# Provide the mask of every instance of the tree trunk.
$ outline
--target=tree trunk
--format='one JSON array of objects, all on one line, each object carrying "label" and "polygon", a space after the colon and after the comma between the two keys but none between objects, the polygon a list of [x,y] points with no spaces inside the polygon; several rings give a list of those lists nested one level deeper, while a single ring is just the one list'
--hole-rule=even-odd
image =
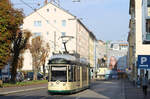
[{"label": "tree trunk", "polygon": [[33,72],[33,80],[37,80],[37,73],[38,71],[36,66],[32,66],[34,67]]},{"label": "tree trunk", "polygon": [[37,62],[37,57],[33,56],[32,55],[33,65],[33,80],[37,80],[37,74],[38,70],[36,60]]},{"label": "tree trunk", "polygon": [[12,83],[16,83],[16,78],[17,68],[13,66],[16,66],[13,64],[17,64],[15,63],[12,64],[11,77],[11,81]]},{"label": "tree trunk", "polygon": [[44,62],[43,67],[43,76],[45,80],[46,75],[45,64]]},{"label": "tree trunk", "polygon": [[[17,66],[19,54],[15,54],[13,57],[12,65],[10,66],[12,66],[11,73],[11,81],[12,83],[16,83],[16,78],[17,70]],[[19,53],[19,52],[18,51],[18,53]]]}]

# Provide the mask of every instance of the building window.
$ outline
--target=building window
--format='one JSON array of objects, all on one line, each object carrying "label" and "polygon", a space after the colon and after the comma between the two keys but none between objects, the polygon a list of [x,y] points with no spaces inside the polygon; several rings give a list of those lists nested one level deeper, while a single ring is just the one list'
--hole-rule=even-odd
[{"label": "building window", "polygon": [[56,12],[56,8],[54,8],[54,12]]},{"label": "building window", "polygon": [[46,21],[49,25],[49,20],[47,20]]},{"label": "building window", "polygon": [[34,26],[37,27],[41,27],[42,26],[42,22],[40,21],[34,21]]},{"label": "building window", "polygon": [[56,20],[54,20],[54,23],[56,23]]},{"label": "building window", "polygon": [[41,36],[41,32],[34,32],[34,37]]},{"label": "building window", "polygon": [[111,44],[111,48],[113,48],[113,44]]},{"label": "building window", "polygon": [[65,27],[66,25],[66,20],[62,20],[62,26]]},{"label": "building window", "polygon": [[47,12],[49,12],[49,9],[47,9]]},{"label": "building window", "polygon": [[147,6],[150,7],[150,0],[147,0]]},{"label": "building window", "polygon": [[49,35],[49,32],[47,32],[47,35]]},{"label": "building window", "polygon": [[150,33],[150,20],[146,20],[146,32],[149,33]]},{"label": "building window", "polygon": [[66,36],[66,32],[61,32],[62,36]]}]

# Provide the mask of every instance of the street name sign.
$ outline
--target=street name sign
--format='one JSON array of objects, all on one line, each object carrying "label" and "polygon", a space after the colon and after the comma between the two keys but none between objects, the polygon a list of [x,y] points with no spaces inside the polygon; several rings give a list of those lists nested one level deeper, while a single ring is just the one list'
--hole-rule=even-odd
[{"label": "street name sign", "polygon": [[143,69],[150,69],[150,55],[138,55],[138,58],[137,67]]}]

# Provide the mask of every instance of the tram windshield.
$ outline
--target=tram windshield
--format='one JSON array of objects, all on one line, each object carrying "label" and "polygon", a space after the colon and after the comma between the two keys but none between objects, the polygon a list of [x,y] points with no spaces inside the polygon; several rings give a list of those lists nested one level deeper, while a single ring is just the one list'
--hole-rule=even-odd
[{"label": "tram windshield", "polygon": [[67,81],[67,67],[65,66],[61,66],[57,67],[59,66],[55,67],[57,66],[52,66],[51,71],[52,75],[51,73],[51,81],[57,81],[57,80],[65,82]]}]

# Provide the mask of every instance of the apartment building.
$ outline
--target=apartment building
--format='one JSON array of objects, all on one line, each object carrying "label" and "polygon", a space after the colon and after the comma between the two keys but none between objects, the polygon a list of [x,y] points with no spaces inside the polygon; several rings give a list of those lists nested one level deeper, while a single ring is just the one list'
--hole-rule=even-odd
[{"label": "apartment building", "polygon": [[[129,25],[130,30],[128,35],[129,49],[128,55],[129,57],[129,64],[128,62],[130,69],[131,67],[132,72],[131,73],[131,77],[132,79],[136,79],[137,75],[141,75],[145,73],[146,73],[146,69],[137,69],[137,59],[138,55],[150,55],[150,50],[149,52],[150,46],[150,15],[150,0],[130,0],[130,4],[129,13],[131,17]],[[147,75],[150,75],[150,72],[148,72],[149,74]]]},{"label": "apartment building", "polygon": [[97,67],[106,66],[106,59],[107,61],[106,52],[106,43],[104,41],[100,40],[97,41],[96,50],[96,55],[97,63]]},{"label": "apartment building", "polygon": [[[45,43],[49,43],[50,48],[50,52],[49,57],[51,56],[53,52],[57,52],[56,53],[65,51],[64,50],[64,48],[62,44],[63,39],[60,37],[65,36],[69,37],[65,39],[71,39],[67,42],[66,47],[67,45],[67,50],[71,53],[76,53],[80,54],[80,58],[84,58],[90,62],[91,69],[92,68],[94,68],[94,42],[96,39],[96,38],[92,32],[75,16],[61,7],[56,5],[52,3],[47,3],[42,7],[38,9],[37,10],[26,17],[24,19],[23,29],[26,29],[30,31],[34,35],[31,37],[40,36],[41,36]],[[24,55],[25,58],[24,63],[23,70],[32,70],[32,58],[31,54],[29,50],[26,50],[26,52]]]}]

